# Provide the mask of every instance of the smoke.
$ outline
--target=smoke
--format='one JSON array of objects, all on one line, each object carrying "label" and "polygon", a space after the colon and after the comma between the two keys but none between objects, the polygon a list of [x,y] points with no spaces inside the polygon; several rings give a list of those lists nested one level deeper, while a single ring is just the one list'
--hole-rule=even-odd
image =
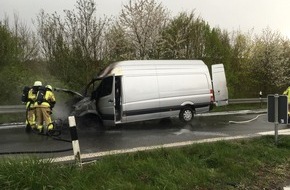
[{"label": "smoke", "polygon": [[57,102],[55,106],[52,111],[53,113],[53,117],[56,119],[63,119],[61,120],[67,119],[68,115],[69,116],[71,108],[69,106],[62,102]]},{"label": "smoke", "polygon": [[[73,105],[79,100],[73,96],[68,95],[66,96],[63,95],[63,93],[55,93],[56,98],[56,102],[55,106],[52,111],[53,113],[52,117],[54,118],[52,119],[60,119],[64,121],[69,117],[73,109]],[[58,100],[58,96],[59,94],[59,98]]]}]

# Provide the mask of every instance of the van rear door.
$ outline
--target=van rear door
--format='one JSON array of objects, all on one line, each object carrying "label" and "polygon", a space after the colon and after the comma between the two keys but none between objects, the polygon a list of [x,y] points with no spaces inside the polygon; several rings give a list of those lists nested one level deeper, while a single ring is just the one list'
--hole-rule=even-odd
[{"label": "van rear door", "polygon": [[214,93],[215,101],[216,106],[223,106],[228,104],[228,91],[227,86],[225,73],[224,66],[223,64],[216,64],[212,65],[212,77],[213,89]]}]

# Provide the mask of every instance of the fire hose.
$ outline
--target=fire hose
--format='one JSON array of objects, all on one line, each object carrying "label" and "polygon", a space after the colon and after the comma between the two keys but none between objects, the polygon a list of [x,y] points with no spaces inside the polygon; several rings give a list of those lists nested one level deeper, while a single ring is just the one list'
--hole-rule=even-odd
[{"label": "fire hose", "polygon": [[[60,122],[56,122],[56,121],[60,121],[62,120],[57,120],[55,121],[53,123],[54,127],[53,128],[53,132],[50,132],[46,134],[40,133],[37,132],[30,127],[29,122],[28,123],[29,126],[27,127],[26,125],[26,132],[28,133],[31,131],[35,134],[51,137],[54,140],[58,141],[67,142],[71,143],[73,141],[69,140],[63,139],[59,137],[61,134],[62,128],[61,128],[63,124]],[[69,148],[65,149],[53,150],[33,151],[18,151],[12,152],[14,151],[6,152],[0,152],[0,155],[23,154],[39,154],[50,153],[54,153],[65,152],[73,150],[73,148]],[[30,108],[27,108],[26,111],[26,118],[28,122],[28,109]],[[59,127],[60,129],[58,129]]]},{"label": "fire hose", "polygon": [[[15,154],[39,154],[50,153],[54,153],[65,152],[73,150],[73,148],[67,148],[67,149],[51,150],[35,151],[18,151],[12,152],[14,151],[8,152],[0,152],[0,155]],[[58,141],[67,142],[71,143],[73,141],[69,140],[68,140],[57,137],[39,133],[37,133],[37,134],[50,137],[54,140]]]},{"label": "fire hose", "polygon": [[262,114],[258,115],[255,117],[249,120],[241,121],[229,121],[229,123],[238,124],[248,123],[253,121],[257,119],[261,116],[265,115],[267,114]]}]

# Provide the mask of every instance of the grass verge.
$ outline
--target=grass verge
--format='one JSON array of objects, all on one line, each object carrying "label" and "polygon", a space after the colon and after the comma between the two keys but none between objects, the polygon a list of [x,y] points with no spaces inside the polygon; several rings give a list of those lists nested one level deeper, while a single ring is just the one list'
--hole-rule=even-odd
[{"label": "grass verge", "polygon": [[1,189],[127,189],[193,189],[282,189],[290,175],[290,136],[280,136],[279,146],[274,145],[274,136],[267,136],[257,138],[231,141],[223,141],[212,143],[196,144],[180,148],[162,149],[151,151],[109,156],[103,158],[93,163],[85,165],[80,169],[73,165],[52,163],[48,161],[42,161],[36,158],[11,159],[5,158],[0,160],[0,183]]}]

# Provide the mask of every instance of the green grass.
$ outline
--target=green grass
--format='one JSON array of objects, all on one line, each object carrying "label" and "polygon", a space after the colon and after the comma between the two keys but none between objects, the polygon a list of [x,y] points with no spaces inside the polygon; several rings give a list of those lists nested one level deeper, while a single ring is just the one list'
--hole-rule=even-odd
[{"label": "green grass", "polygon": [[174,189],[264,189],[277,189],[283,187],[285,182],[290,176],[290,136],[280,136],[279,146],[275,145],[273,135],[259,138],[231,141],[223,141],[212,143],[197,144],[181,148],[161,149],[153,151],[141,152],[104,157],[94,163],[84,165],[82,169],[72,164],[59,164],[38,160],[37,158],[9,159],[8,158],[0,160],[0,183],[1,189],[113,189]]}]

